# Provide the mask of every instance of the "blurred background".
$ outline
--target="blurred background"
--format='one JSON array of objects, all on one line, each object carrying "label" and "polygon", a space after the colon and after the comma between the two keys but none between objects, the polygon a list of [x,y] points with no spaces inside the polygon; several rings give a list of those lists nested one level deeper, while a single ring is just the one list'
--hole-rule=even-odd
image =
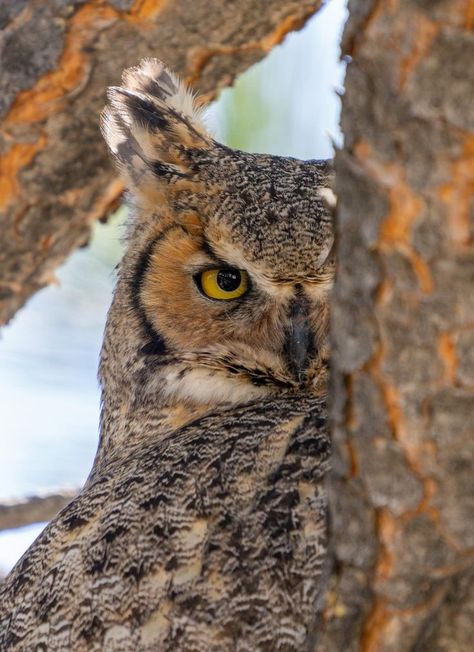
[{"label": "blurred background", "polygon": [[[0,502],[54,489],[80,486],[88,475],[97,446],[100,394],[97,379],[98,360],[105,320],[114,282],[114,269],[121,256],[123,225],[128,210],[123,205],[106,225],[96,223],[90,246],[73,254],[57,272],[57,283],[36,294],[1,333],[0,350],[1,441],[0,470]],[[209,129],[222,143],[244,150],[305,158],[329,158],[342,140],[338,125],[345,64],[340,61],[339,43],[346,15],[346,0],[333,0],[310,20],[302,31],[291,34],[261,62],[242,75],[232,89],[226,89],[209,109],[207,119]],[[0,533],[0,572],[8,571],[39,533],[45,523]]]}]

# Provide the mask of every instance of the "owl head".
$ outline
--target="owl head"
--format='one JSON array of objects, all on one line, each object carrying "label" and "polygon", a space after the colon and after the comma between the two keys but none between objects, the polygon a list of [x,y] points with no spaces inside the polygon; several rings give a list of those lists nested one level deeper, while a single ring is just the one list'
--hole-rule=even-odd
[{"label": "owl head", "polygon": [[101,376],[105,393],[134,396],[128,400],[184,403],[211,406],[244,402],[267,394],[300,391],[320,392],[324,384],[327,355],[328,302],[333,277],[332,226],[328,203],[331,199],[331,169],[326,161],[308,161],[235,151],[215,141],[203,127],[202,111],[192,93],[159,60],[147,59],[124,73],[121,86],[110,88],[102,122],[103,134],[128,190],[132,216],[128,231],[127,246],[107,324],[101,364]]}]

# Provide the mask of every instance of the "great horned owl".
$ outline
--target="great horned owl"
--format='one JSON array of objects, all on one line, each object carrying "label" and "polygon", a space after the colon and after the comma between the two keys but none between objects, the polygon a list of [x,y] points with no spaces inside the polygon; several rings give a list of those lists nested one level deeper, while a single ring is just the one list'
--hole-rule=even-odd
[{"label": "great horned owl", "polygon": [[107,323],[100,368],[103,397],[100,444],[91,474],[81,494],[53,520],[8,576],[0,592],[0,650],[225,652],[232,650],[253,652],[303,650],[310,645],[324,581],[326,542],[326,506],[323,481],[328,466],[329,444],[325,430],[324,393],[327,359],[328,296],[333,276],[331,219],[325,203],[331,177],[329,163],[243,153],[216,143],[206,132],[194,96],[158,60],[146,60],[124,73],[122,86],[109,90],[102,131],[127,185],[133,209],[128,241]]}]

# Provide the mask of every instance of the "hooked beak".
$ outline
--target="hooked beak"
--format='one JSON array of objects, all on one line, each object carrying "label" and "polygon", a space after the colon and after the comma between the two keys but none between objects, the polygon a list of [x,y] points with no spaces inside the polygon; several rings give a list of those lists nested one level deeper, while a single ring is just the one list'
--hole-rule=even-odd
[{"label": "hooked beak", "polygon": [[293,374],[300,383],[303,379],[308,365],[309,359],[314,350],[314,341],[309,321],[309,303],[308,298],[304,297],[296,297],[292,302],[290,308],[290,325],[286,335],[285,350],[288,365]]}]

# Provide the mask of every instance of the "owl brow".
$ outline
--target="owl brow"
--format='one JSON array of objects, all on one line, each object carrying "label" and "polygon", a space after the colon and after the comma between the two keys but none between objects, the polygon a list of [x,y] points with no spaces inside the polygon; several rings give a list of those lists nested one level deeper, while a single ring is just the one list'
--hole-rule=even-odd
[{"label": "owl brow", "polygon": [[204,241],[201,246],[202,250],[215,262],[220,265],[225,265],[228,263],[226,263],[222,260],[221,260],[212,247],[212,246],[208,240],[204,240]]},{"label": "owl brow", "polygon": [[201,246],[202,250],[209,256],[216,265],[223,267],[231,267],[230,263],[221,259],[214,250],[208,240],[205,239]]}]

